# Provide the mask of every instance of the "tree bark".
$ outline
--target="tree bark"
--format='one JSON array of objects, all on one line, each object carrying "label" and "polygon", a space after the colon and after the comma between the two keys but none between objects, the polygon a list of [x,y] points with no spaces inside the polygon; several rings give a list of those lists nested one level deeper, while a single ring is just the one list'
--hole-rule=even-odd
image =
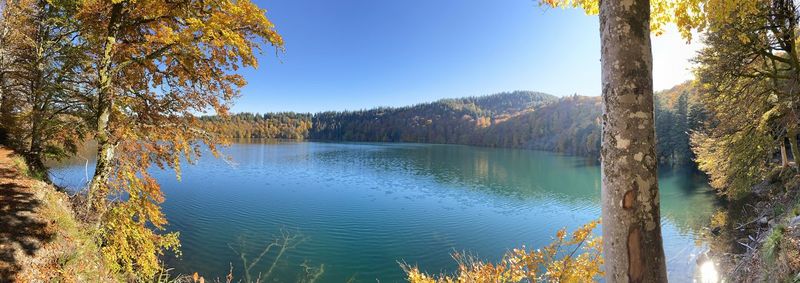
[{"label": "tree bark", "polygon": [[10,112],[8,100],[9,96],[6,92],[6,81],[7,79],[6,75],[8,66],[7,61],[8,46],[7,41],[7,37],[9,32],[8,23],[9,14],[7,1],[3,1],[2,19],[0,19],[0,144],[4,144],[9,145],[9,129],[11,125],[8,117]]},{"label": "tree bark", "polygon": [[789,166],[789,162],[787,152],[785,143],[785,139],[782,137],[781,136],[779,145],[781,156],[781,166],[783,167],[787,167]]},{"label": "tree bark", "polygon": [[650,7],[649,0],[629,0],[611,1],[600,1],[601,62],[602,70],[603,120],[601,156],[602,190],[601,194],[606,282],[667,282],[666,270],[660,225],[659,196],[657,181],[657,161],[655,149],[654,110],[652,79],[652,60],[649,23]]},{"label": "tree bark", "polygon": [[43,161],[43,151],[44,147],[43,134],[44,113],[48,108],[48,100],[45,90],[45,83],[44,79],[45,73],[45,42],[49,40],[48,35],[47,27],[45,23],[45,13],[47,2],[41,0],[37,2],[38,8],[38,13],[35,19],[36,29],[37,34],[35,38],[35,49],[31,62],[31,75],[29,79],[29,92],[31,108],[30,121],[30,143],[26,153],[29,169],[36,174],[48,181],[46,173],[46,168]]},{"label": "tree bark", "polygon": [[795,167],[800,168],[800,163],[798,162],[798,158],[800,158],[800,147],[798,147],[798,142],[797,129],[795,125],[791,126],[787,129],[787,133],[791,149],[792,155],[792,159],[793,159],[795,163]]},{"label": "tree bark", "polygon": [[[6,79],[5,74],[7,70],[6,59],[7,37],[9,32],[8,25],[8,4],[6,0],[2,0],[2,6],[3,10],[1,11],[0,20],[0,109],[2,109],[3,99],[5,93]],[[2,129],[3,125],[0,125],[0,132]],[[2,136],[0,136],[0,142],[2,142]]]},{"label": "tree bark", "polygon": [[89,186],[88,193],[87,205],[90,212],[94,212],[103,213],[104,204],[107,197],[107,182],[111,174],[113,167],[113,161],[115,154],[116,142],[112,138],[111,122],[114,105],[114,93],[112,79],[113,48],[116,43],[116,35],[119,28],[118,20],[122,9],[122,3],[113,4],[106,40],[103,46],[102,55],[99,65],[98,72],[98,100],[95,125],[95,140],[98,146],[96,167],[95,172]]}]

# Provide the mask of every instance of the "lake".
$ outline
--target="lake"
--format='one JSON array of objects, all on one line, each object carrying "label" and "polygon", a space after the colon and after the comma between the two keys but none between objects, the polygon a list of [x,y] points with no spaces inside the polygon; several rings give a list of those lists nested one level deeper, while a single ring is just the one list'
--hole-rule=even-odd
[{"label": "lake", "polygon": [[[273,268],[269,281],[294,282],[306,266],[325,269],[317,282],[400,282],[404,274],[398,262],[417,264],[424,270],[434,273],[454,271],[456,264],[449,254],[455,251],[464,251],[495,262],[507,250],[521,246],[538,247],[548,244],[558,229],[565,227],[571,230],[600,216],[600,170],[597,162],[588,159],[538,151],[473,147],[456,145],[250,141],[237,143],[223,151],[231,160],[215,159],[208,153],[196,165],[183,167],[182,181],[178,182],[172,172],[156,172],[168,198],[162,206],[170,222],[169,230],[180,231],[182,257],[165,259],[175,273],[189,274],[196,271],[207,277],[225,277],[231,264],[238,279],[242,276],[241,251],[250,262],[282,232],[303,239],[285,252]],[[662,227],[670,281],[677,282],[691,281],[695,268],[695,256],[706,248],[700,240],[700,233],[715,208],[715,197],[703,178],[682,169],[661,169],[660,176]],[[50,174],[57,184],[75,188],[81,187],[92,170],[92,161],[74,159],[55,167]],[[267,272],[277,252],[273,248],[251,271],[254,277]]]}]

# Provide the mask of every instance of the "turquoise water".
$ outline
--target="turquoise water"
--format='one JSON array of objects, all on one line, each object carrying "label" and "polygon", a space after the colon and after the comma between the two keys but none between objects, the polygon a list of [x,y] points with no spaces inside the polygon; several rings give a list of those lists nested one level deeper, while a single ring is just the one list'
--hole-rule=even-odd
[{"label": "turquoise water", "polygon": [[[449,255],[455,251],[466,251],[488,260],[497,260],[506,250],[524,245],[534,247],[546,245],[561,226],[572,229],[599,217],[600,171],[596,163],[583,158],[529,150],[499,149],[450,145],[367,143],[250,142],[235,144],[223,150],[231,161],[205,156],[196,165],[184,167],[181,183],[169,172],[157,172],[166,193],[164,208],[170,222],[169,230],[180,231],[183,255],[179,258],[169,257],[165,259],[174,272],[188,274],[196,271],[209,277],[224,277],[232,264],[238,279],[242,276],[241,250],[251,262],[282,230],[303,239],[285,253],[275,265],[268,281],[293,282],[303,273],[303,265],[325,268],[318,282],[344,282],[352,278],[356,282],[398,282],[404,277],[398,262],[416,264],[430,272],[452,271],[456,264]],[[690,281],[695,267],[694,256],[705,248],[697,239],[714,208],[714,197],[704,180],[684,170],[671,169],[660,171],[662,223],[670,280],[679,282]],[[52,174],[55,183],[76,188],[83,184],[92,162],[74,160],[55,167]],[[251,271],[254,277],[267,272],[276,253],[274,248]]]}]

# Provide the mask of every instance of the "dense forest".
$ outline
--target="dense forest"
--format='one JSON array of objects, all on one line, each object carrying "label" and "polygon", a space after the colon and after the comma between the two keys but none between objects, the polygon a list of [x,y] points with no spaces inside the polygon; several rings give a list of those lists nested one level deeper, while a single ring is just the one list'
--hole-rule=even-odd
[{"label": "dense forest", "polygon": [[[241,113],[225,118],[210,116],[200,118],[206,129],[231,138],[255,138],[304,139],[338,141],[407,142],[455,144],[544,150],[586,156],[597,157],[600,149],[600,117],[602,110],[600,98],[575,95],[560,98],[549,94],[526,91],[517,91],[484,96],[442,100],[399,108],[382,107],[368,110],[339,112],[331,111],[313,114],[288,112],[259,114]],[[689,133],[702,125],[705,117],[689,82],[656,94],[656,128],[658,140],[658,154],[663,162],[689,163],[692,157],[689,141]]]}]

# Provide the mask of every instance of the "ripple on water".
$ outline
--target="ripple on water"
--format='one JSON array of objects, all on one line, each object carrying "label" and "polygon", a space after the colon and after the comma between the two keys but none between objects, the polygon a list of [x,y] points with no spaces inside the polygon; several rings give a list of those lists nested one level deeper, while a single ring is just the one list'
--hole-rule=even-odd
[{"label": "ripple on water", "polygon": [[[278,143],[274,144],[235,144],[224,151],[235,161],[235,165],[205,157],[197,165],[184,168],[183,181],[177,182],[169,172],[159,175],[167,196],[164,209],[170,221],[169,229],[181,232],[183,257],[167,262],[180,273],[203,271],[207,274],[227,275],[229,263],[238,264],[238,257],[231,245],[255,255],[283,229],[302,235],[305,240],[288,253],[278,273],[277,281],[292,281],[303,260],[315,265],[325,263],[324,282],[343,282],[355,274],[360,281],[398,282],[403,276],[397,262],[419,263],[424,269],[436,273],[454,268],[451,251],[466,251],[494,261],[509,249],[522,246],[535,247],[546,245],[561,226],[571,229],[599,217],[599,169],[576,158],[533,151],[488,149],[462,146],[383,144]],[[706,217],[714,209],[706,195],[688,192],[680,185],[689,183],[696,188],[706,188],[676,174],[670,174],[668,179],[661,180],[663,228],[670,278],[679,281],[692,276],[693,258],[701,247],[694,247],[694,234],[699,221],[689,219]],[[54,173],[67,184],[75,183],[84,175],[82,162],[55,168]]]}]

